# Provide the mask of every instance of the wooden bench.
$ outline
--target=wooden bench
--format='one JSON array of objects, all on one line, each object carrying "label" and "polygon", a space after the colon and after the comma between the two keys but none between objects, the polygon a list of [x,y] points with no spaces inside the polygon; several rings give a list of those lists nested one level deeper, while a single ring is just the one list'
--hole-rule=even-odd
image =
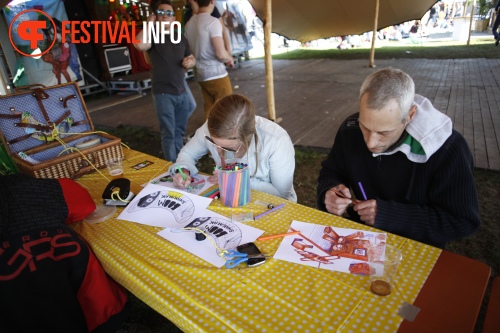
[{"label": "wooden bench", "polygon": [[496,333],[500,332],[500,276],[495,277],[493,282],[487,310],[482,333]]}]

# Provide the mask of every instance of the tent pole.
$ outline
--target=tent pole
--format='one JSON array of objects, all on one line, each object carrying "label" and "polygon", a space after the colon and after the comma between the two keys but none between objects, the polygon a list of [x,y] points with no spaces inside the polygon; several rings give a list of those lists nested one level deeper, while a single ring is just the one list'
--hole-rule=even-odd
[{"label": "tent pole", "polygon": [[266,87],[268,110],[268,118],[273,121],[276,121],[275,111],[274,88],[273,67],[272,60],[271,43],[272,21],[272,0],[265,0],[264,36],[265,60],[266,78]]},{"label": "tent pole", "polygon": [[374,63],[375,43],[377,36],[376,37],[378,26],[379,6],[379,0],[376,0],[375,10],[374,21],[374,25],[372,37],[370,54],[369,67],[373,68],[377,66]]},{"label": "tent pole", "polygon": [[470,22],[469,31],[468,36],[467,45],[470,45],[470,40],[472,27],[473,21],[474,12],[475,8],[476,0],[473,0],[471,11]]}]

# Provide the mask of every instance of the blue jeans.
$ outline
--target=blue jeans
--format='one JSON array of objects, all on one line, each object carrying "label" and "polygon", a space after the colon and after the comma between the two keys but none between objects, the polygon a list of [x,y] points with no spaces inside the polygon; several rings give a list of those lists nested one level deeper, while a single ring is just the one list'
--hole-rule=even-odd
[{"label": "blue jeans", "polygon": [[186,129],[188,118],[192,112],[191,108],[192,104],[190,100],[188,92],[179,95],[161,94],[153,94],[153,98],[160,125],[162,150],[164,154],[164,158],[169,161],[175,162],[178,154],[183,145],[183,137]]},{"label": "blue jeans", "polygon": [[190,111],[189,116],[193,113],[196,108],[197,105],[193,95],[188,84],[186,78],[184,81],[184,85],[189,98],[189,104],[190,102],[189,109]]},{"label": "blue jeans", "polygon": [[492,31],[495,39],[500,39],[500,33],[499,35],[498,30],[500,23],[500,11],[497,15],[497,16],[492,27]]}]

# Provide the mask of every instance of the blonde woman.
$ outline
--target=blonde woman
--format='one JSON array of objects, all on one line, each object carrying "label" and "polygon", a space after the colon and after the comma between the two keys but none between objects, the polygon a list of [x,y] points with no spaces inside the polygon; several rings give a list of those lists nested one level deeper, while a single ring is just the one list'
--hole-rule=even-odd
[{"label": "blonde woman", "polygon": [[[183,178],[177,171],[179,166],[186,174],[194,175],[199,172],[195,165],[196,161],[209,152],[216,164],[220,166],[223,158],[227,159],[236,158],[246,161],[249,167],[251,188],[296,202],[297,198],[293,185],[293,176],[295,167],[294,148],[288,133],[276,123],[256,115],[254,106],[247,98],[241,95],[233,94],[224,97],[217,101],[210,112],[207,121],[196,131],[195,135],[180,152],[176,162],[170,169],[174,181],[174,185],[178,188],[187,188],[190,183],[190,177]],[[208,180],[213,183],[218,183],[217,170]]]}]

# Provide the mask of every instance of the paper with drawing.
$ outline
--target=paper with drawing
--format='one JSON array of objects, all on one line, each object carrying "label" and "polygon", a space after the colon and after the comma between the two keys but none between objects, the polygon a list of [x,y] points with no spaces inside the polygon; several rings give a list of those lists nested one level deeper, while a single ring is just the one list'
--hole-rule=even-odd
[{"label": "paper with drawing", "polygon": [[[237,222],[233,223],[230,219],[207,209],[212,199],[203,197],[177,190],[170,189],[154,184],[148,184],[121,213],[117,218],[147,225],[167,228],[157,233],[162,237],[216,266],[220,267],[225,264],[225,260],[218,255],[217,249],[212,243],[223,249],[235,249],[238,245],[255,241],[264,231]],[[193,230],[183,230],[183,228],[196,228],[201,229],[209,236],[213,243],[208,239],[197,241]]]},{"label": "paper with drawing", "polygon": [[274,259],[278,259],[324,269],[345,272],[355,274],[368,274],[367,251],[369,246],[375,246],[376,251],[384,252],[387,235],[383,233],[372,232],[360,230],[333,227],[297,221],[293,221],[289,231],[300,231],[301,234],[285,237],[282,241],[280,246],[274,256]]},{"label": "paper with drawing", "polygon": [[184,227],[189,228],[199,228],[213,240],[211,242],[208,238],[201,241],[196,240],[194,230],[184,230],[180,228],[168,228],[161,231],[157,234],[189,252],[201,258],[218,267],[222,267],[226,262],[219,254],[217,249],[213,243],[218,247],[224,249],[234,249],[239,245],[255,241],[259,236],[263,234],[263,230],[258,229],[238,222],[233,222],[228,218],[209,210],[205,210],[205,212],[200,215]]},{"label": "paper with drawing", "polygon": [[120,219],[158,227],[182,227],[190,222],[206,209],[212,199],[199,196],[178,190],[170,189],[159,185],[149,184],[142,190],[122,212],[118,217]]},{"label": "paper with drawing", "polygon": [[[208,176],[198,174],[191,177],[191,188],[183,189],[183,191],[190,193],[197,194],[201,193],[214,184],[208,182]],[[174,189],[178,190],[173,184],[173,177],[167,172],[155,178],[148,183],[157,185]],[[142,185],[146,187],[147,183]]]}]

